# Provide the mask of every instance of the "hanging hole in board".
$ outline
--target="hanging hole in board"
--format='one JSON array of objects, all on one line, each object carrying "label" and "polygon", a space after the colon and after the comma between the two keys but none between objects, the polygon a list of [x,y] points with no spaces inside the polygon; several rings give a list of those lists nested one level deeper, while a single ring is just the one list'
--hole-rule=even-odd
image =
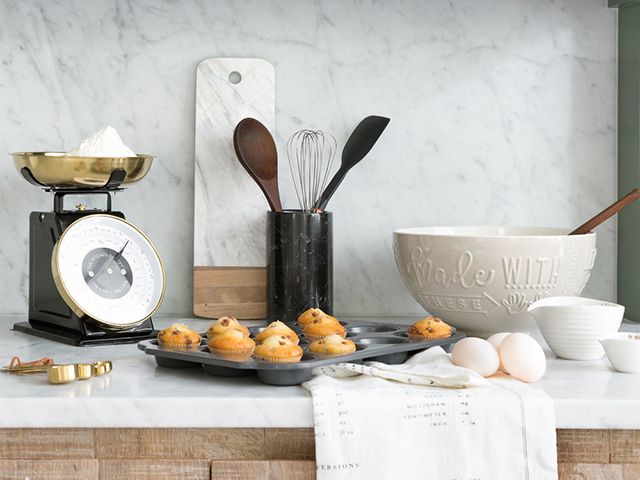
[{"label": "hanging hole in board", "polygon": [[233,84],[239,84],[242,79],[242,75],[237,71],[232,71],[229,75],[229,81]]}]

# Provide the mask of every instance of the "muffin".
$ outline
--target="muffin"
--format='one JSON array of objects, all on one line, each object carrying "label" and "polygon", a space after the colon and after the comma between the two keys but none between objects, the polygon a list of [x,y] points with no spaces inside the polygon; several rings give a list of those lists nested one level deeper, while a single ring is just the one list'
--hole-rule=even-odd
[{"label": "muffin", "polygon": [[335,318],[328,316],[323,317],[317,318],[311,322],[306,324],[303,329],[304,336],[312,340],[317,340],[330,335],[335,334],[345,338],[346,330]]},{"label": "muffin", "polygon": [[231,328],[229,328],[221,333],[215,335],[207,341],[210,352],[228,359],[239,360],[244,360],[249,358],[253,353],[255,346],[254,340],[246,336],[242,331]]},{"label": "muffin", "polygon": [[165,348],[190,351],[197,350],[200,345],[200,335],[196,332],[192,330],[180,323],[175,323],[164,329],[158,333],[157,338],[158,344]]},{"label": "muffin", "polygon": [[336,334],[332,334],[319,340],[314,341],[308,346],[309,351],[321,356],[327,356],[344,355],[352,353],[356,351],[356,346],[354,342],[341,336]]},{"label": "muffin", "polygon": [[223,332],[229,329],[234,329],[242,332],[245,336],[249,337],[249,332],[248,328],[240,323],[235,317],[227,316],[223,316],[218,319],[207,331],[207,337],[210,338]]},{"label": "muffin", "polygon": [[268,337],[260,344],[255,349],[255,357],[266,362],[279,363],[295,363],[301,360],[303,353],[302,348],[294,343],[286,335],[273,335]]},{"label": "muffin", "polygon": [[440,318],[431,316],[423,319],[413,324],[408,330],[408,335],[411,340],[426,340],[441,339],[450,337],[452,333],[452,327],[445,323]]},{"label": "muffin", "polygon": [[301,327],[319,318],[326,317],[333,319],[337,321],[335,318],[327,314],[319,308],[310,308],[304,312],[298,317],[297,322]]},{"label": "muffin", "polygon": [[267,338],[273,335],[283,335],[289,338],[293,343],[297,344],[299,343],[299,339],[296,333],[284,323],[280,321],[275,321],[268,325],[266,329],[260,332],[255,335],[255,340],[257,343],[261,343]]},{"label": "muffin", "polygon": [[297,323],[301,326],[305,325],[316,319],[326,315],[321,309],[317,308],[309,308],[298,316]]}]

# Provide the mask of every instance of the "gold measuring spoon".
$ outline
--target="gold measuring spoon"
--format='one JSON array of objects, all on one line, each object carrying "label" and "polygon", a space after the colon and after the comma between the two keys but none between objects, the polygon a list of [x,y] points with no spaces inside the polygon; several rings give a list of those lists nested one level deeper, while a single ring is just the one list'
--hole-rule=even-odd
[{"label": "gold measuring spoon", "polygon": [[94,363],[66,364],[42,365],[32,365],[8,367],[2,367],[0,371],[16,374],[47,373],[48,381],[52,384],[62,384],[71,382],[77,380],[85,380],[95,376],[101,376],[109,373],[112,369],[112,361],[99,361]]},{"label": "gold measuring spoon", "polygon": [[76,367],[73,363],[68,365],[55,365],[48,367],[47,372],[48,379],[49,383],[54,384],[61,384],[68,383],[74,381],[78,378]]}]

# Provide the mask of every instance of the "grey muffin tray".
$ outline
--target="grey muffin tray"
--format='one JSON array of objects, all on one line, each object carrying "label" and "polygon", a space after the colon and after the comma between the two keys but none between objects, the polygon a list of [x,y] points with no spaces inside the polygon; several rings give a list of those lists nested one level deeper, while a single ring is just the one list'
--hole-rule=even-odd
[{"label": "grey muffin tray", "polygon": [[[300,337],[300,344],[304,352],[301,362],[285,364],[270,363],[253,358],[247,361],[237,361],[229,360],[209,352],[206,335],[201,334],[201,344],[198,350],[189,352],[166,349],[158,345],[157,340],[146,340],[138,343],[138,348],[145,353],[154,356],[159,367],[180,368],[201,367],[208,375],[231,377],[242,376],[257,373],[258,380],[265,384],[286,386],[300,384],[312,378],[312,368],[343,362],[360,363],[364,360],[376,361],[388,364],[402,364],[411,354],[436,346],[441,346],[446,349],[466,335],[454,331],[449,338],[425,341],[410,340],[406,333],[409,324],[380,323],[363,320],[352,320],[347,322],[341,322],[347,330],[347,337],[356,344],[356,351],[350,354],[328,357],[320,357],[308,350],[309,342],[296,325],[292,327]],[[252,337],[267,326],[249,327]]]}]

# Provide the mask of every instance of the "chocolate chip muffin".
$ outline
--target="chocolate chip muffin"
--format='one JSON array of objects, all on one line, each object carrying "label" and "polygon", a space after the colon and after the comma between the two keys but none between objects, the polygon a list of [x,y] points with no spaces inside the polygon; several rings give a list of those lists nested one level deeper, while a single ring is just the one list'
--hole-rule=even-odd
[{"label": "chocolate chip muffin", "polygon": [[257,359],[268,362],[277,363],[295,363],[301,360],[303,353],[302,348],[291,341],[287,336],[281,335],[271,335],[255,348],[255,355]]},{"label": "chocolate chip muffin", "polygon": [[316,340],[335,334],[345,338],[346,330],[342,324],[334,317],[326,316],[314,319],[312,322],[306,324],[303,329],[303,333],[305,337],[311,340]]},{"label": "chocolate chip muffin", "polygon": [[249,332],[248,328],[240,323],[235,317],[229,316],[223,316],[218,319],[213,325],[208,328],[207,333],[207,337],[210,338],[227,330],[228,329],[234,329],[242,332],[245,336],[249,337]]},{"label": "chocolate chip muffin", "polygon": [[319,340],[313,341],[309,346],[309,351],[323,357],[328,356],[345,355],[356,351],[356,346],[354,342],[337,334],[333,334]]},{"label": "chocolate chip muffin", "polygon": [[427,317],[413,324],[408,330],[408,335],[410,339],[419,341],[424,340],[441,339],[450,337],[453,331],[452,327],[447,324],[437,317],[431,316],[432,317]]},{"label": "chocolate chip muffin", "polygon": [[230,328],[216,335],[208,340],[208,346],[211,353],[218,355],[226,359],[242,361],[247,360],[251,357],[255,347],[255,342],[241,331]]},{"label": "chocolate chip muffin", "polygon": [[200,345],[200,335],[196,332],[190,329],[183,324],[179,323],[174,323],[165,329],[160,331],[157,336],[157,340],[159,345],[165,348],[170,349],[192,351],[197,350]]},{"label": "chocolate chip muffin", "polygon": [[297,344],[299,343],[299,339],[296,333],[284,323],[280,321],[275,321],[270,324],[264,330],[260,332],[255,335],[255,339],[257,343],[261,343],[267,338],[273,335],[283,335],[289,338],[293,343]]}]

